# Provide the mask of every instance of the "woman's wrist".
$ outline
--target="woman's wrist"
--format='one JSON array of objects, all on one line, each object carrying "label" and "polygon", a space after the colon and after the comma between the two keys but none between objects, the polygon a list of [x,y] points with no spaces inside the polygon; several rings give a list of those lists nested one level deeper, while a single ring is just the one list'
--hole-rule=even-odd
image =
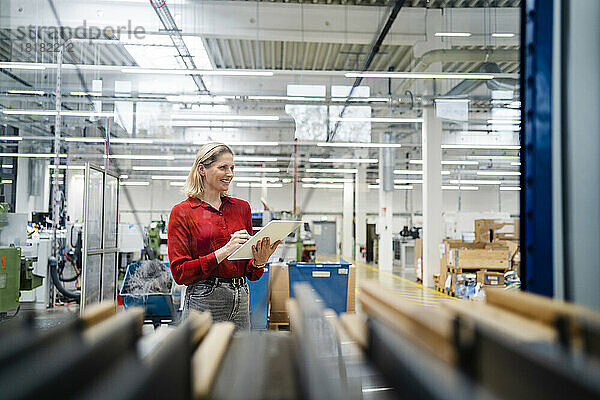
[{"label": "woman's wrist", "polygon": [[260,263],[256,261],[258,260],[254,259],[253,262],[254,267],[259,268],[261,268],[265,266],[266,264],[266,262]]}]

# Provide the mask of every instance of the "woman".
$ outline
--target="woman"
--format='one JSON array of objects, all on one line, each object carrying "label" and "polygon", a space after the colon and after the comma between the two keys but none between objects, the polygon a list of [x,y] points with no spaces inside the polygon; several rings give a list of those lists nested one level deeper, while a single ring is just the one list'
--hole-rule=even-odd
[{"label": "woman", "polygon": [[231,261],[226,259],[249,239],[252,232],[252,222],[250,206],[246,201],[227,196],[227,192],[234,174],[234,155],[232,150],[223,143],[207,143],[198,152],[184,188],[184,192],[188,198],[174,207],[171,212],[168,227],[168,246],[169,260],[173,276],[177,283],[187,285],[184,303],[183,318],[187,316],[191,308],[201,311],[210,311],[215,322],[228,320],[234,322],[237,329],[249,330],[249,290],[245,279],[256,280],[261,278],[265,264],[280,243],[279,241],[271,245],[267,237],[252,248],[254,258],[250,260]]}]

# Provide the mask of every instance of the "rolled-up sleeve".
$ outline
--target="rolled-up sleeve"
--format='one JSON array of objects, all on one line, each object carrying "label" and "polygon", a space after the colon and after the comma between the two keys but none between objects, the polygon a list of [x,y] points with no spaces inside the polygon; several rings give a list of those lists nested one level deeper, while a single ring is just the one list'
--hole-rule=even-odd
[{"label": "rolled-up sleeve", "polygon": [[177,206],[172,209],[169,220],[168,229],[168,253],[170,266],[174,280],[179,284],[188,285],[198,280],[207,279],[210,275],[212,271],[216,269],[218,265],[215,253],[211,252],[203,256],[194,259],[191,246],[192,238],[190,230],[186,222],[186,212],[181,207]]},{"label": "rolled-up sleeve", "polygon": [[[264,272],[263,268],[257,268],[253,266],[253,259],[250,259],[247,264],[246,267],[245,275],[250,281],[254,281],[259,280],[262,276]],[[246,203],[247,207],[246,214],[247,215],[246,222],[246,231],[251,235],[253,234],[252,219],[252,215],[251,210],[249,204]]]}]

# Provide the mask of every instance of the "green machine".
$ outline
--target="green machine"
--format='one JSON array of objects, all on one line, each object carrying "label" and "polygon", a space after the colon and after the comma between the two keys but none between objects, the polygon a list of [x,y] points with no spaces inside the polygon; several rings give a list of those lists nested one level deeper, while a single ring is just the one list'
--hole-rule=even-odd
[{"label": "green machine", "polygon": [[43,277],[33,273],[33,263],[35,259],[21,257],[21,249],[18,247],[2,247],[0,250],[0,315],[19,308],[19,304],[20,290],[24,291],[31,290],[42,285]]}]

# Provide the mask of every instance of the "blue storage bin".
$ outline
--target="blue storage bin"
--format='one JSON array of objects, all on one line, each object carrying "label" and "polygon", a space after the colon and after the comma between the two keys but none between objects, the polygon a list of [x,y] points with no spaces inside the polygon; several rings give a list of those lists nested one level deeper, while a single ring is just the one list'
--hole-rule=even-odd
[{"label": "blue storage bin", "polygon": [[256,330],[267,330],[268,299],[269,268],[270,266],[268,262],[264,268],[264,272],[261,278],[256,281],[247,280],[249,288],[249,303],[250,321],[251,329]]},{"label": "blue storage bin", "polygon": [[[142,295],[135,295],[126,293],[129,279],[135,269],[141,265],[141,261],[127,265],[126,273],[119,293],[122,299],[125,309],[138,306],[144,307],[145,311],[144,320],[151,320],[155,325],[159,325],[163,321],[176,322],[176,314],[172,296],[175,285],[174,279],[172,283],[169,293],[150,293]],[[166,263],[167,269],[170,264]]]},{"label": "blue storage bin", "polygon": [[289,279],[290,297],[294,297],[294,284],[300,282],[308,282],[322,299],[324,303],[324,307],[333,309],[337,314],[347,311],[347,299],[349,268],[351,264],[341,257],[339,263],[316,263],[294,262],[288,263],[289,271]]}]

